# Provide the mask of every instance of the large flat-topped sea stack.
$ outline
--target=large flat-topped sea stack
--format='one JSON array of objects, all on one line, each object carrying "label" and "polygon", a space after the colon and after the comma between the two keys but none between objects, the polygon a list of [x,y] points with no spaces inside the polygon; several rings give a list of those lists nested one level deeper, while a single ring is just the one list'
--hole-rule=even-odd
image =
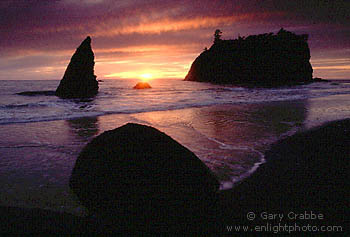
[{"label": "large flat-topped sea stack", "polygon": [[282,28],[277,34],[270,33],[268,34],[252,35],[247,37],[239,37],[233,40],[224,40],[220,39],[221,33],[218,29],[214,35],[215,39],[209,50],[205,49],[194,61],[185,79],[189,81],[208,82],[226,84],[262,86],[278,86],[313,82],[312,76],[313,70],[310,61],[310,52],[307,41],[309,35],[297,35]]},{"label": "large flat-topped sea stack", "polygon": [[63,78],[60,82],[55,94],[62,98],[86,98],[95,96],[98,92],[98,82],[94,73],[94,54],[91,47],[91,38],[88,36],[81,44],[76,51],[72,57],[70,62],[66,70]]}]

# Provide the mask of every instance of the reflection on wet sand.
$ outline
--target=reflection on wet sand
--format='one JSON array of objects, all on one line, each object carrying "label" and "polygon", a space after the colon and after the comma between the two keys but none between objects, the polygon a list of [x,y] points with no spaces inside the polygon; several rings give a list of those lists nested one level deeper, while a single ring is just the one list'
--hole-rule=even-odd
[{"label": "reflection on wet sand", "polygon": [[[129,122],[138,123],[152,126],[165,133],[192,151],[211,168],[225,186],[227,188],[241,178],[259,162],[264,151],[283,134],[288,134],[290,130],[294,130],[304,124],[305,118],[309,116],[309,110],[313,109],[309,101],[294,101],[276,102],[256,104],[222,105],[206,107],[132,114],[119,114],[90,118],[83,118],[66,121],[57,121],[9,125],[1,126],[3,136],[0,143],[0,152],[2,156],[0,162],[0,184],[1,188],[0,204],[4,205],[37,207],[60,210],[62,206],[65,212],[78,213],[79,204],[75,202],[69,194],[68,181],[76,159],[80,151],[92,138],[105,131],[117,128]],[[47,199],[37,199],[39,194],[41,196],[50,195]]]},{"label": "reflection on wet sand", "polygon": [[98,134],[99,132],[99,128],[98,117],[89,117],[85,118],[82,118],[70,120],[66,120],[66,122],[70,128],[72,133],[73,133],[83,140],[85,141]]},{"label": "reflection on wet sand", "polygon": [[256,168],[256,163],[261,162],[263,158],[263,153],[272,143],[276,141],[282,136],[294,131],[301,127],[306,117],[306,107],[307,101],[284,101],[259,104],[224,105],[168,111],[163,111],[143,113],[133,115],[133,122],[136,122],[152,126],[169,135],[192,151],[210,167],[217,175],[222,182],[235,182],[251,171]]},{"label": "reflection on wet sand", "polygon": [[272,102],[268,104],[258,104],[224,105],[168,111],[162,111],[134,114],[133,117],[133,122],[137,122],[147,124],[155,127],[165,132],[179,141],[188,145],[199,139],[200,134],[208,138],[213,138],[224,143],[235,144],[258,142],[261,138],[267,139],[272,136],[276,137],[288,131],[296,126],[301,126],[306,117],[306,101],[286,101],[284,102]]}]

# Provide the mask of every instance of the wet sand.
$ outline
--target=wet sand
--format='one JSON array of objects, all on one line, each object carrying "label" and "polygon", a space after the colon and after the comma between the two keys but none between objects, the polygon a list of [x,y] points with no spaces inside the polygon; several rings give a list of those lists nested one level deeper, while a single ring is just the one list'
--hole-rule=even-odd
[{"label": "wet sand", "polygon": [[271,143],[278,140],[281,135],[287,133],[301,125],[306,115],[304,101],[293,101],[291,102],[278,102],[258,104],[224,105],[165,111],[159,111],[131,114],[117,114],[95,117],[88,117],[71,120],[66,120],[0,125],[0,198],[0,206],[8,206],[47,209],[60,212],[65,212],[77,215],[82,215],[83,209],[76,201],[68,186],[69,178],[78,155],[82,148],[95,137],[104,132],[123,125],[129,122],[138,123],[151,126],[165,133],[196,154],[218,177],[225,189],[232,187],[232,183],[246,174],[260,161],[264,152]]},{"label": "wet sand", "polygon": [[[169,227],[156,228],[152,230],[167,230],[171,231],[178,230],[193,232],[206,231],[227,233],[244,231],[235,231],[234,226],[247,225],[255,232],[263,230],[270,233],[288,233],[291,229],[283,225],[287,225],[302,230],[295,233],[305,232],[307,226],[318,228],[326,226],[329,232],[333,232],[348,231],[345,222],[348,218],[349,187],[346,174],[349,169],[350,145],[350,119],[330,123],[318,128],[291,136],[276,143],[265,154],[266,163],[260,166],[257,171],[230,190],[220,191],[216,206],[203,207],[204,215],[193,213],[182,217],[182,222]],[[24,233],[50,231],[54,233],[92,232],[113,231],[123,230],[121,223],[124,216],[114,218],[116,222],[112,226],[106,225],[93,218],[87,218],[37,209],[29,209],[0,207],[0,232],[15,233],[21,232]],[[136,223],[135,228],[141,228],[152,229],[155,225],[151,225]],[[229,231],[230,225],[234,230]],[[318,232],[319,228],[311,232]],[[246,213],[250,213],[249,219]],[[254,220],[248,220],[254,216]],[[277,231],[276,225],[280,226]],[[278,219],[282,214],[283,218]],[[260,226],[265,225],[265,229]],[[333,226],[338,226],[337,230]],[[333,227],[331,231],[329,226]]]},{"label": "wet sand", "polygon": [[[220,198],[220,208],[223,212],[223,219],[227,225],[241,224],[256,225],[275,225],[284,224],[302,227],[309,225],[320,227],[325,226],[342,226],[338,230],[348,231],[345,223],[349,216],[349,189],[348,176],[350,152],[350,119],[334,122],[305,132],[299,133],[275,143],[265,154],[266,163],[260,166],[256,172],[232,189],[222,192]],[[284,216],[281,221],[274,219],[271,215],[266,217],[266,214],[280,214]],[[249,220],[248,213],[254,216],[253,220]]]}]

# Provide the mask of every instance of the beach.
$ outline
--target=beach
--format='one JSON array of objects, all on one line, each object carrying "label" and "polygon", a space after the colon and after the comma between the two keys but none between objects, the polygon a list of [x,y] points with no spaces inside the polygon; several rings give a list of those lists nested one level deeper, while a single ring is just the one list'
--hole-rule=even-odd
[{"label": "beach", "polygon": [[[278,233],[304,232],[299,230],[309,225],[314,227],[313,232],[323,232],[318,229],[326,225],[328,232],[346,232],[347,206],[348,195],[346,191],[349,187],[346,183],[346,172],[349,167],[348,157],[350,153],[349,148],[350,134],[349,130],[350,120],[345,120],[330,123],[322,127],[288,137],[276,143],[265,153],[267,162],[260,166],[255,172],[232,189],[220,191],[217,206],[206,207],[210,212],[210,217],[198,217],[194,214],[194,220],[190,221],[186,227],[188,231],[219,231],[224,233],[235,232],[246,232],[242,230],[238,231],[232,228],[245,225],[256,230],[256,226],[261,226],[263,232]],[[73,215],[38,209],[29,209],[1,207],[1,231],[13,233],[22,232],[28,233],[32,232],[39,233],[45,231],[50,231],[56,233],[67,233],[98,232],[124,230],[117,220],[112,229],[104,228],[105,226],[93,218],[78,217]],[[173,227],[165,230],[173,231],[177,229],[184,230],[184,226]],[[255,215],[256,219],[249,219],[248,213]],[[293,226],[288,228],[274,228],[278,226]],[[283,215],[282,219],[278,220],[276,215]],[[269,214],[275,216],[268,219]]]},{"label": "beach", "polygon": [[[350,118],[348,86],[345,82],[342,86],[318,84],[303,87],[259,90],[255,89],[225,88],[204,84],[187,84],[172,91],[166,91],[169,84],[179,86],[184,82],[175,81],[157,85],[153,82],[153,92],[135,92],[122,86],[119,92],[112,95],[109,83],[94,101],[64,101],[49,97],[31,98],[8,95],[12,104],[3,105],[4,117],[0,126],[0,172],[0,202],[4,232],[18,230],[18,226],[25,225],[28,230],[39,231],[48,228],[55,232],[86,231],[86,221],[96,228],[96,220],[86,219],[87,211],[79,202],[68,186],[69,179],[77,157],[83,147],[95,137],[104,132],[121,126],[127,123],[137,123],[151,126],[165,133],[196,154],[211,170],[217,177],[220,183],[219,211],[212,210],[211,220],[207,227],[222,230],[227,225],[244,222],[237,213],[243,213],[256,204],[237,192],[248,194],[258,198],[260,192],[253,192],[244,185],[244,181],[259,173],[260,167],[273,166],[276,172],[255,179],[261,183],[268,182],[284,167],[293,167],[293,162],[276,164],[268,151],[275,148],[271,145],[296,133],[315,128],[331,121]],[[16,121],[12,122],[6,117],[11,113],[19,114]],[[159,98],[165,97],[164,102],[157,103],[151,98],[153,93]],[[344,146],[333,152],[345,153]],[[347,133],[341,136],[344,143],[348,137]],[[245,200],[241,204],[237,206],[238,198]],[[46,89],[50,89],[54,83],[50,82]],[[183,106],[184,100],[193,102]],[[314,146],[312,138],[309,147]],[[332,141],[325,141],[324,147]],[[170,103],[175,97],[177,102]],[[57,221],[61,224],[50,225]],[[39,215],[42,221],[36,220]],[[14,221],[13,227],[8,225]]]},{"label": "beach", "polygon": [[[350,120],[348,119],[326,124],[294,135],[274,143],[265,154],[266,161],[256,172],[232,189],[222,192],[221,201],[222,207],[227,206],[233,208],[223,214],[226,221],[230,219],[253,226],[265,226],[271,233],[286,233],[291,230],[298,232],[345,232],[349,231],[346,222],[348,218],[348,205],[349,195],[347,191],[349,187],[346,180],[349,167],[350,143]],[[289,227],[277,228],[285,225]]]},{"label": "beach", "polygon": [[[251,105],[243,106],[235,106],[227,105],[166,111],[151,112],[125,115],[105,115],[105,116],[43,122],[10,124],[2,126],[3,136],[5,136],[1,143],[2,161],[1,183],[2,190],[1,199],[2,205],[11,206],[34,207],[68,212],[83,215],[83,208],[79,206],[68,188],[68,181],[76,159],[81,149],[92,139],[103,132],[123,125],[129,122],[139,123],[152,126],[164,132],[191,150],[210,168],[219,176],[223,188],[231,188],[234,181],[246,176],[263,158],[262,154],[269,144],[276,140],[285,133],[288,133],[293,126],[288,124],[288,120],[291,124],[300,123],[304,114],[295,114],[295,111],[300,110],[299,103],[289,103],[291,110],[280,113],[284,105],[280,103],[273,103],[268,106]],[[282,117],[270,122],[266,116],[272,111]]]}]

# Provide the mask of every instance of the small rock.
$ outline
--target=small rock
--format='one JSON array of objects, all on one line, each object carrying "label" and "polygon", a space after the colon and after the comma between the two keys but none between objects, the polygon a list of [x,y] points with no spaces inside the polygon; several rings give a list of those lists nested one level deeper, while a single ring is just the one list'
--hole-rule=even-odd
[{"label": "small rock", "polygon": [[140,82],[138,83],[132,88],[137,89],[144,89],[153,88],[146,82]]}]

